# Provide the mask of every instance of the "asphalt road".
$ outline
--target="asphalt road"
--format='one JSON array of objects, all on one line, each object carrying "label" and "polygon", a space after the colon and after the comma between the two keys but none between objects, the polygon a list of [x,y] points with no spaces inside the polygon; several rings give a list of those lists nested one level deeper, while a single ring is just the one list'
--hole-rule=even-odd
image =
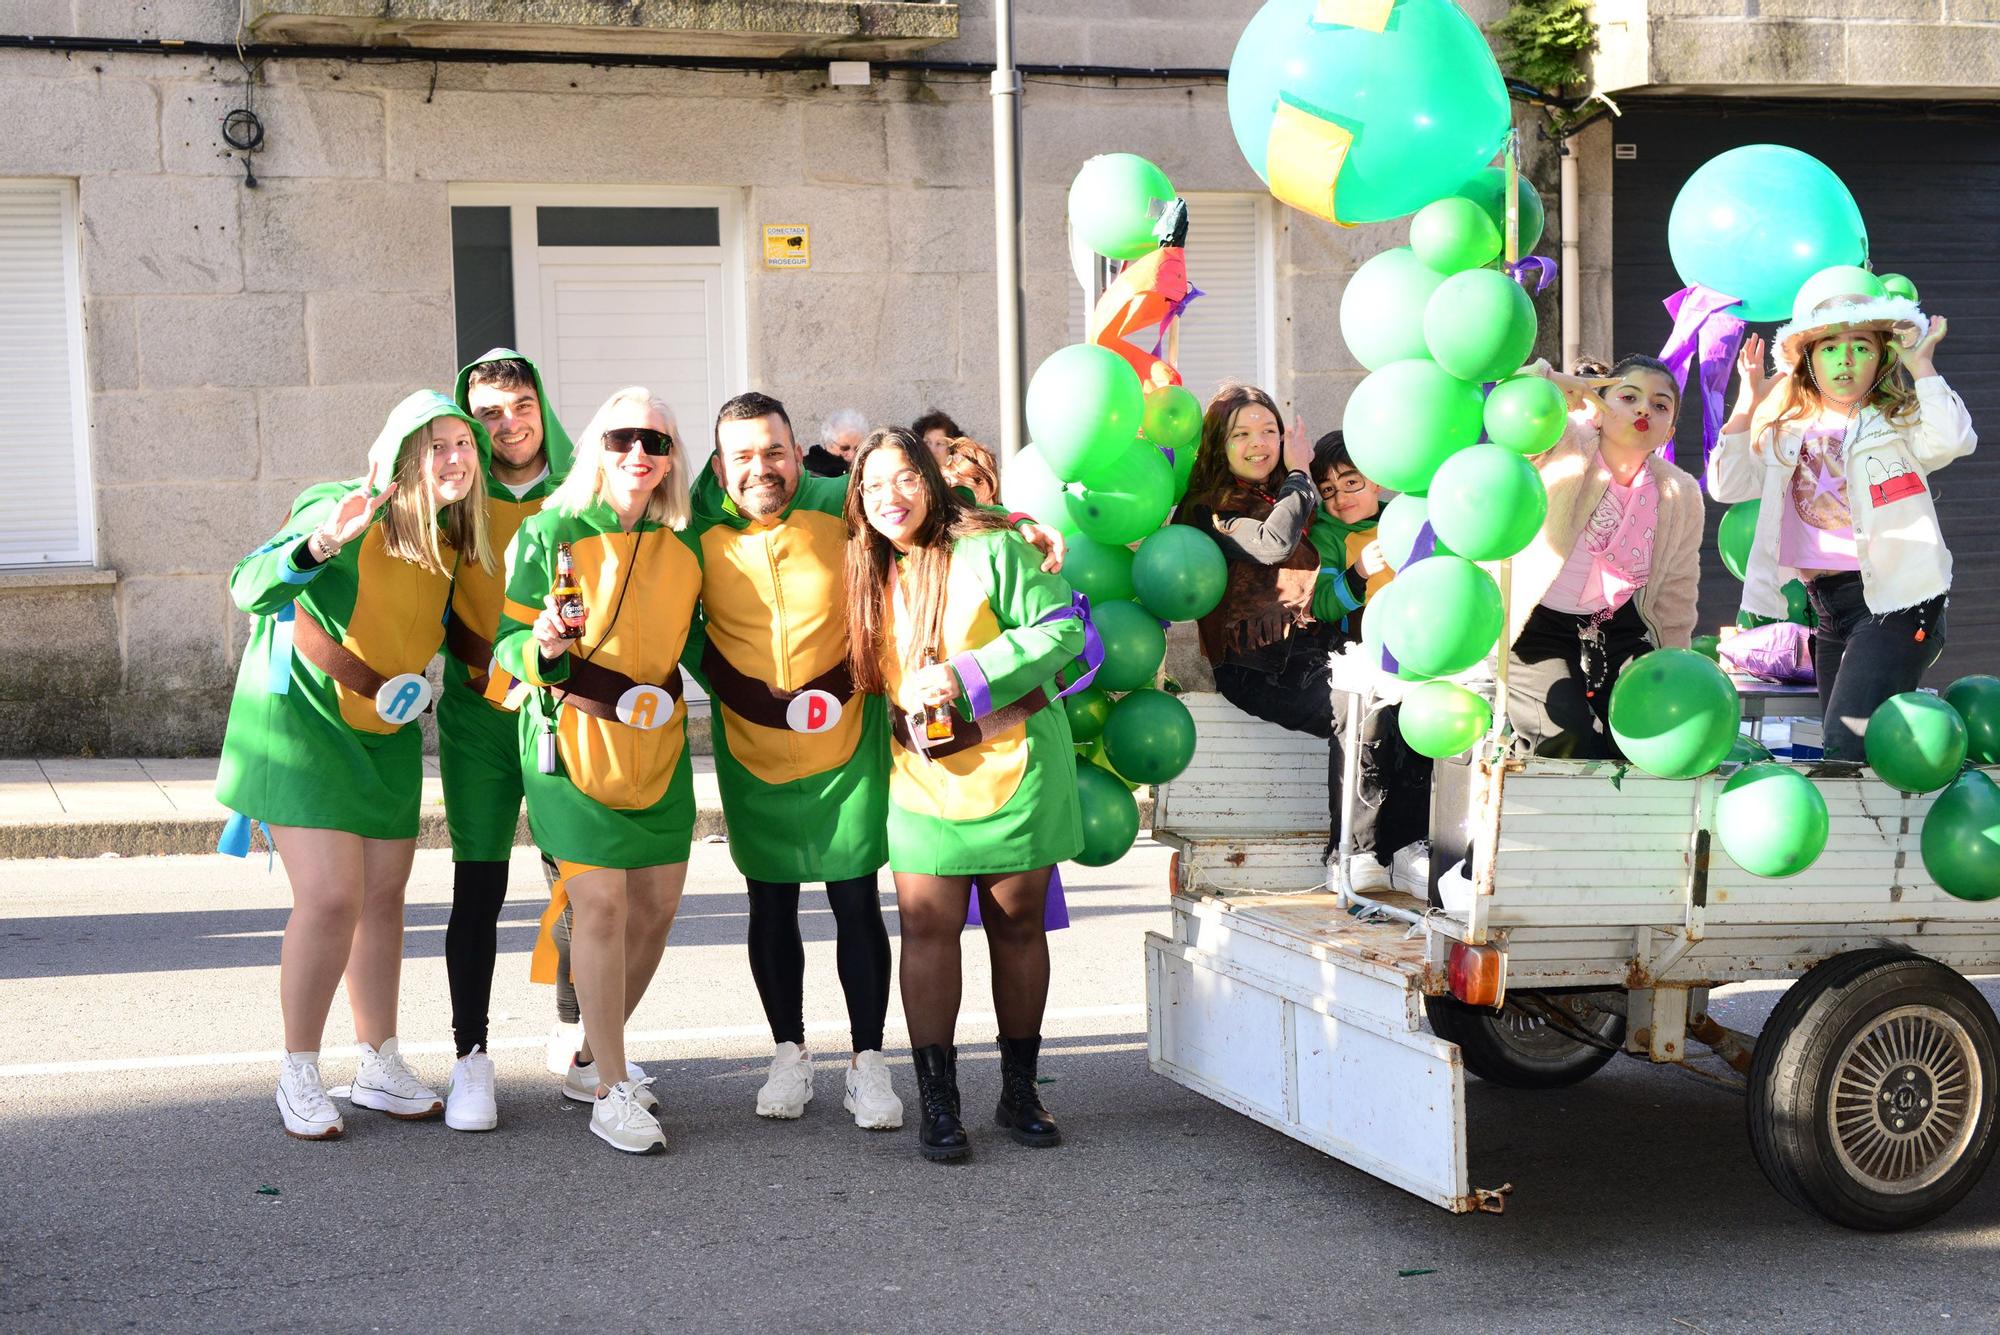
[{"label": "asphalt road", "polygon": [[[822,1062],[815,1101],[798,1124],[763,1123],[751,1111],[769,1047],[742,952],[744,896],[721,847],[702,846],[661,977],[635,1019],[634,1053],[658,1075],[672,1152],[653,1160],[619,1156],[596,1142],[541,1065],[552,994],[525,981],[541,881],[524,856],[504,921],[494,1023],[503,1126],[478,1137],[350,1110],[345,1142],[306,1145],[281,1136],[275,1107],[276,956],[288,898],[281,874],[217,858],[0,863],[0,1317],[7,1331],[149,1329],[868,1331],[1241,1329],[1466,1332],[1995,1330],[2000,1321],[2000,1173],[1939,1224],[1889,1238],[1849,1233],[1800,1214],[1769,1190],[1749,1155],[1739,1097],[1679,1073],[1621,1059],[1573,1090],[1533,1095],[1468,1082],[1474,1182],[1516,1185],[1505,1216],[1453,1217],[1147,1072],[1141,935],[1164,927],[1165,851],[1145,845],[1117,867],[1072,878],[1076,927],[1057,936],[1045,1096],[1069,1135],[1059,1151],[1017,1149],[985,1121],[997,1080],[983,966],[969,965],[961,1067],[976,1153],[962,1166],[920,1162],[910,1133],[861,1133],[841,1111],[837,1063]],[[412,881],[402,1029],[419,1071],[442,1087],[450,1062],[442,949],[450,864],[425,852]],[[829,913],[807,914],[811,1041],[845,1060]],[[1753,1030],[1775,994],[1753,987],[1718,1001],[1724,1023]],[[343,1002],[327,1035],[329,1083],[352,1074]],[[916,1097],[906,1058],[895,1069],[905,1100]]]}]

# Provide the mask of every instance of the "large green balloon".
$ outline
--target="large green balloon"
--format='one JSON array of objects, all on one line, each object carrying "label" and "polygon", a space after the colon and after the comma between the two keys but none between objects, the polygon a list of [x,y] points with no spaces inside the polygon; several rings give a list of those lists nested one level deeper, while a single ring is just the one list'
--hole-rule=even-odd
[{"label": "large green balloon", "polygon": [[1085,343],[1061,348],[1039,366],[1028,387],[1025,407],[1027,424],[1051,471],[1065,481],[1077,481],[1121,457],[1136,439],[1143,420],[1143,397],[1138,376],[1129,363],[1108,348]]},{"label": "large green balloon", "polygon": [[1537,375],[1517,375],[1498,383],[1486,398],[1483,417],[1486,432],[1493,442],[1524,456],[1540,455],[1559,441],[1567,424],[1567,402],[1562,390],[1549,380]]},{"label": "large green balloon", "polygon": [[[1455,192],[1458,196],[1473,200],[1485,211],[1504,240],[1506,222],[1505,213],[1506,171],[1503,167],[1484,167]],[[1525,174],[1517,176],[1518,218],[1518,254],[1525,256],[1531,253],[1542,238],[1545,225],[1545,210],[1540,197]]]},{"label": "large green balloon", "polygon": [[1419,260],[1408,246],[1382,252],[1367,261],[1348,280],[1342,294],[1339,315],[1341,334],[1351,354],[1369,370],[1379,370],[1394,362],[1410,359],[1430,359],[1423,335],[1423,314],[1429,299],[1446,277]]},{"label": "large green balloon", "polygon": [[1409,690],[1399,708],[1399,726],[1402,737],[1415,753],[1436,759],[1462,754],[1487,732],[1491,725],[1491,707],[1478,695],[1449,681],[1427,681]]},{"label": "large green balloon", "polygon": [[1091,615],[1104,646],[1104,661],[1093,684],[1108,692],[1123,692],[1150,686],[1164,658],[1165,634],[1158,619],[1135,602],[1116,600],[1092,606]]},{"label": "large green balloon", "polygon": [[1167,621],[1191,621],[1207,614],[1219,604],[1227,585],[1227,562],[1214,541],[1203,532],[1185,524],[1170,524],[1142,540],[1132,566],[1132,580],[1137,600],[1146,610]]},{"label": "large green balloon", "polygon": [[[1386,646],[1399,663],[1424,676],[1449,676],[1471,668],[1493,651],[1504,624],[1500,596],[1492,576],[1461,556],[1433,556],[1407,566],[1377,596],[1363,620],[1370,623],[1387,611],[1382,633]],[[1380,605],[1394,591],[1386,608]]]},{"label": "large green balloon", "polygon": [[1748,560],[1753,547],[1761,504],[1761,500],[1751,500],[1732,505],[1724,514],[1718,530],[1718,545],[1721,558],[1726,569],[1739,580],[1744,579]]},{"label": "large green balloon", "polygon": [[1477,441],[1481,424],[1482,399],[1479,386],[1456,378],[1433,361],[1413,359],[1391,363],[1367,376],[1351,393],[1343,415],[1343,434],[1356,469],[1380,486],[1399,492],[1424,492],[1444,459]]},{"label": "large green balloon", "polygon": [[1069,510],[1065,485],[1051,470],[1038,445],[1029,444],[1007,462],[1002,472],[1000,494],[1002,501],[1009,510],[1031,515],[1038,523],[1057,529],[1073,539],[1080,531]]},{"label": "large green balloon", "polygon": [[1100,736],[1110,715],[1113,701],[1105,691],[1093,685],[1063,697],[1062,704],[1069,723],[1073,740],[1080,744],[1092,742]]},{"label": "large green balloon", "polygon": [[1772,763],[1750,764],[1729,779],[1717,801],[1715,830],[1724,850],[1746,871],[1759,877],[1780,878],[1798,875],[1814,864],[1826,846],[1830,828],[1827,803],[1815,784],[1798,770]]},{"label": "large green balloon", "polygon": [[1510,558],[1525,549],[1538,535],[1547,516],[1548,496],[1538,471],[1526,458],[1500,445],[1487,443],[1474,445],[1451,456],[1439,467],[1427,495],[1429,518],[1438,536],[1456,553],[1472,561],[1489,562]]},{"label": "large green balloon", "polygon": [[1076,768],[1077,791],[1082,817],[1084,847],[1074,860],[1084,866],[1106,866],[1119,860],[1134,844],[1139,828],[1139,811],[1133,794],[1111,774],[1091,763],[1081,763]]},{"label": "large green balloon", "polygon": [[1970,770],[1959,777],[1933,803],[1924,820],[1920,838],[1922,860],[1929,875],[1947,893],[1964,900],[1985,901],[2000,897],[2000,788],[1982,771]]},{"label": "large green balloon", "polygon": [[[1412,560],[1424,526],[1429,520],[1429,503],[1422,494],[1406,493],[1393,498],[1382,510],[1376,532],[1376,539],[1391,568],[1399,571]],[[1434,549],[1426,554],[1455,555],[1449,547],[1437,541],[1433,531]]]},{"label": "large green balloon", "polygon": [[1867,761],[1881,779],[1905,793],[1920,794],[1940,790],[1964,767],[1969,747],[1968,731],[1957,711],[1943,699],[1917,691],[1893,696],[1878,706],[1868,723],[1864,738]]},{"label": "large green balloon", "polygon": [[1103,732],[1106,756],[1119,774],[1143,784],[1157,784],[1170,781],[1184,771],[1195,753],[1196,733],[1191,714],[1180,700],[1164,691],[1149,688],[1131,692],[1116,703]]},{"label": "large green balloon", "polygon": [[1144,394],[1143,427],[1145,437],[1157,446],[1173,451],[1177,459],[1184,450],[1190,453],[1199,440],[1203,421],[1202,407],[1195,395],[1181,385],[1171,385],[1151,389]]},{"label": "large green balloon", "polygon": [[2000,678],[1988,675],[1975,675],[1962,678],[1951,684],[1944,693],[1944,699],[1958,712],[1966,727],[1968,738],[1968,760],[1975,765],[2000,765]]},{"label": "large green balloon", "polygon": [[1533,350],[1537,329],[1534,305],[1521,285],[1502,271],[1477,269],[1448,277],[1427,302],[1424,319],[1425,342],[1433,358],[1455,378],[1474,383],[1499,381],[1514,376]]},{"label": "large green balloon", "polygon": [[[1362,651],[1365,662],[1371,666],[1385,670],[1384,657],[1387,652],[1384,640],[1384,630],[1394,616],[1398,598],[1396,581],[1391,581],[1369,601],[1361,626]],[[1402,681],[1419,682],[1430,680],[1430,674],[1417,671],[1399,661],[1394,675]]]},{"label": "large green balloon", "polygon": [[1668,648],[1647,653],[1627,666],[1612,687],[1609,724],[1614,738],[1630,762],[1652,775],[1674,779],[1689,779],[1711,772],[1729,756],[1741,729],[1742,707],[1737,692],[1719,665],[1691,649]]},{"label": "large green balloon", "polygon": [[1458,196],[1449,196],[1422,207],[1412,218],[1410,233],[1411,250],[1428,267],[1446,276],[1490,264],[1502,254],[1503,240],[1499,230],[1478,203]]},{"label": "large green balloon", "polygon": [[1175,188],[1164,173],[1150,161],[1131,153],[1113,153],[1090,158],[1075,176],[1068,197],[1068,214],[1073,231],[1093,251],[1117,260],[1136,260],[1159,248],[1160,239],[1154,232],[1164,207],[1176,198]]},{"label": "large green balloon", "polygon": [[1156,447],[1136,439],[1127,443],[1123,453],[1087,475],[1080,488],[1070,490],[1067,502],[1071,515],[1083,533],[1109,545],[1132,544],[1161,527],[1173,506],[1173,472],[1170,464]]},{"label": "large green balloon", "polygon": [[1080,533],[1068,539],[1062,575],[1076,591],[1083,593],[1093,604],[1134,597],[1133,571],[1134,553],[1126,546],[1105,543]]}]

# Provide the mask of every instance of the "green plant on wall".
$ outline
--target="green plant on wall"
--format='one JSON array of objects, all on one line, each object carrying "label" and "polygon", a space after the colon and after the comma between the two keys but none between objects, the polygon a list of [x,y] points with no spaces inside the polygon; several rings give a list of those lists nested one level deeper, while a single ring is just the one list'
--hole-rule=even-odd
[{"label": "green plant on wall", "polygon": [[1588,82],[1587,59],[1597,46],[1597,35],[1586,0],[1516,0],[1507,15],[1492,27],[1491,32],[1504,43],[1499,62],[1507,74],[1552,94],[1579,88]]}]

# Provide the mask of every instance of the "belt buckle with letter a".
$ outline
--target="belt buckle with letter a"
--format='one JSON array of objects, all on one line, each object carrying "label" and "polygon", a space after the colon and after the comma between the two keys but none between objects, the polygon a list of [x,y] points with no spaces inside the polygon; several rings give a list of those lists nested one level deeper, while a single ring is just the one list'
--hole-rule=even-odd
[{"label": "belt buckle with letter a", "polygon": [[673,713],[673,702],[667,691],[661,687],[641,684],[633,686],[622,694],[616,705],[616,713],[621,722],[642,730],[654,730],[666,725]]},{"label": "belt buckle with letter a", "polygon": [[374,698],[374,706],[378,715],[384,722],[398,726],[406,725],[423,713],[430,703],[431,688],[427,678],[415,673],[404,673],[388,679],[378,690]]}]

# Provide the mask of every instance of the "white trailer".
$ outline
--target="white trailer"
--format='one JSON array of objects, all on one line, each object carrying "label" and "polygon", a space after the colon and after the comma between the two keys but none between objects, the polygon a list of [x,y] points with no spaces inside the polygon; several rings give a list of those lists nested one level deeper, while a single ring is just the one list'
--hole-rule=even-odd
[{"label": "white trailer", "polygon": [[[1907,1228],[1947,1210],[1976,1183],[1995,1149],[2000,1022],[1963,974],[2000,972],[2000,906],[1954,900],[1927,877],[1918,835],[1931,799],[1904,795],[1846,766],[1812,771],[1829,804],[1832,834],[1821,860],[1800,877],[1768,881],[1740,870],[1712,836],[1720,777],[1668,782],[1608,763],[1482,759],[1438,764],[1428,892],[1357,895],[1325,867],[1327,744],[1249,719],[1216,695],[1189,694],[1199,745],[1188,771],[1158,791],[1154,836],[1174,849],[1171,935],[1148,934],[1149,1050],[1153,1070],[1451,1211],[1499,1210],[1501,1194],[1475,1188],[1467,1160],[1465,1073],[1513,1086],[1554,1087],[1584,1079],[1621,1051],[1654,1062],[1684,1062],[1694,1041],[1742,1074],[1752,1148],[1767,1177],[1792,1202],[1853,1228]],[[1706,1014],[1709,989],[1728,982],[1798,977],[1755,1038],[1724,1029]]]}]

